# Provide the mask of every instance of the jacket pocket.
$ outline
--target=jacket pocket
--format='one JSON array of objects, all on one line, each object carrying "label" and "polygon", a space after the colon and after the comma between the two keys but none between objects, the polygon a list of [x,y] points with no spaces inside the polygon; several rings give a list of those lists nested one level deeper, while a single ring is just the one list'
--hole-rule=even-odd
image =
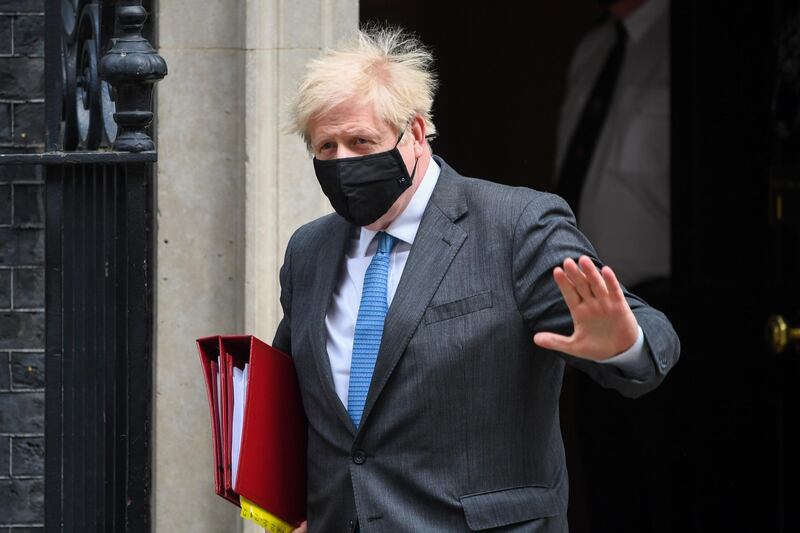
[{"label": "jacket pocket", "polygon": [[523,486],[479,493],[464,495],[459,498],[463,508],[468,526],[473,531],[479,531],[542,518],[557,516],[560,512],[561,505],[554,489],[540,486]]},{"label": "jacket pocket", "polygon": [[491,290],[487,290],[468,297],[436,305],[431,306],[425,311],[424,320],[426,325],[436,322],[460,316],[488,308],[492,307],[492,301]]}]

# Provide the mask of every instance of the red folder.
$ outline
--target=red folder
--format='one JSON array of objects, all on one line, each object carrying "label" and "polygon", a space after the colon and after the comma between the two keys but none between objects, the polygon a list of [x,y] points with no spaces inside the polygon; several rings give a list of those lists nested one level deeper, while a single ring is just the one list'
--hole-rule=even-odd
[{"label": "red folder", "polygon": [[[238,505],[240,495],[287,523],[298,524],[306,518],[306,450],[307,424],[300,397],[299,387],[291,358],[253,336],[215,336],[198,339],[197,344],[206,382],[211,413],[216,493]],[[233,378],[233,367],[243,369],[247,362],[249,366],[236,487],[232,486]],[[220,372],[220,391],[214,378],[215,366]],[[218,414],[218,400],[221,407],[221,418]]]},{"label": "red folder", "polygon": [[218,408],[223,404],[224,390],[226,390],[225,365],[220,354],[220,336],[198,338],[197,343],[204,374],[210,411],[212,428],[212,437],[214,468],[214,479],[215,493],[238,505],[239,500],[237,496],[230,491],[225,491],[225,468],[223,462],[223,443],[226,439],[224,429],[225,425],[220,414],[226,410]]}]

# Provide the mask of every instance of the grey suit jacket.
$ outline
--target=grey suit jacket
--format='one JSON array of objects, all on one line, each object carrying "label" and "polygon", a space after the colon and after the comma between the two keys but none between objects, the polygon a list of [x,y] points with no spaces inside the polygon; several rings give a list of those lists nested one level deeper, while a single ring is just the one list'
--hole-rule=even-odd
[{"label": "grey suit jacket", "polygon": [[571,332],[571,318],[551,273],[566,257],[591,256],[600,264],[591,245],[576,228],[573,216],[565,202],[555,195],[460,176],[438,157],[442,171],[424,215],[386,319],[384,334],[360,427],[356,430],[334,388],[326,346],[325,317],[339,274],[351,225],[334,213],[298,228],[290,240],[281,272],[283,317],[272,344],[293,356],[308,420],[308,522],[310,531],[334,532],[352,531],[356,519],[362,532],[478,531],[551,532],[566,530],[568,484],[559,420],[558,403],[565,361],[586,372],[601,385],[633,398],[656,387],[679,356],[679,340],[666,317],[629,292],[625,295],[643,331],[654,371],[652,380],[640,381],[624,376],[615,368],[544,350],[532,344],[534,331]]}]

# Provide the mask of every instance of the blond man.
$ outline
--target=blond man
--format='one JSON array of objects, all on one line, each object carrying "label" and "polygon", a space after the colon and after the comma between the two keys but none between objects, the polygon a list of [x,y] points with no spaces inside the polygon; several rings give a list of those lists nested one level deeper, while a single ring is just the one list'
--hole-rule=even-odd
[{"label": "blond man", "polygon": [[391,28],[360,31],[354,39],[311,62],[292,107],[292,130],[301,135],[311,152],[317,179],[336,212],[300,227],[289,241],[281,274],[283,317],[272,344],[293,356],[308,420],[308,520],[300,530],[368,532],[504,530],[548,532],[565,531],[568,484],[558,416],[558,399],[565,362],[583,370],[602,386],[615,388],[627,396],[638,396],[656,387],[679,357],[679,341],[665,316],[625,290],[575,226],[572,213],[560,197],[524,188],[512,188],[462,176],[432,152],[428,138],[435,130],[431,112],[436,85],[431,55],[417,40]]}]

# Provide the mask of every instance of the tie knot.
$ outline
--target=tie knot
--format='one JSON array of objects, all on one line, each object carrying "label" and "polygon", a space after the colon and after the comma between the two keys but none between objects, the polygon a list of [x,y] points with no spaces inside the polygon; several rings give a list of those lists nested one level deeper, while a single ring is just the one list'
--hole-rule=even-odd
[{"label": "tie knot", "polygon": [[378,253],[385,254],[390,253],[396,241],[394,237],[389,234],[385,232],[379,232],[378,249]]}]

